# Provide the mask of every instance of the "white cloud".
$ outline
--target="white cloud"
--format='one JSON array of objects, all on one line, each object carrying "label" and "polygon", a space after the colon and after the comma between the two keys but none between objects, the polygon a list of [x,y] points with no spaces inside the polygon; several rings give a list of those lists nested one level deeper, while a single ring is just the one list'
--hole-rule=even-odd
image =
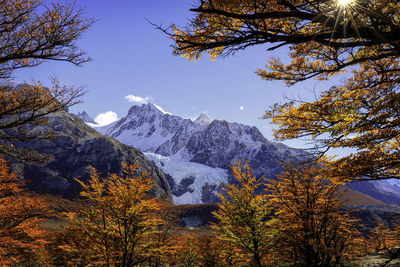
[{"label": "white cloud", "polygon": [[147,104],[149,102],[150,98],[148,97],[144,97],[136,96],[131,94],[129,95],[128,95],[124,97],[124,98],[129,101],[128,102],[132,103],[143,104]]},{"label": "white cloud", "polygon": [[98,114],[94,119],[95,122],[100,126],[104,126],[114,122],[118,120],[119,119],[117,113],[116,113],[113,111],[106,111],[106,112]]},{"label": "white cloud", "polygon": [[244,110],[244,106],[240,106],[239,110],[240,108],[240,110]]}]

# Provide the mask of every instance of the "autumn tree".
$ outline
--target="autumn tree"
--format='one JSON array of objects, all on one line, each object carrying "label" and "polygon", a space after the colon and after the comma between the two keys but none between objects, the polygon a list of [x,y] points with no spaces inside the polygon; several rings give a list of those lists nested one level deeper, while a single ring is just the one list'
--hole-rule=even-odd
[{"label": "autumn tree", "polygon": [[76,103],[82,92],[82,87],[69,87],[61,85],[53,78],[51,88],[44,88],[39,82],[31,84],[26,83],[16,87],[9,84],[8,79],[16,69],[32,67],[37,66],[46,61],[62,61],[71,63],[79,66],[90,59],[83,50],[79,49],[76,42],[95,20],[84,16],[84,9],[79,7],[74,3],[54,1],[31,0],[27,1],[13,0],[6,0],[0,2],[0,122],[0,152],[28,159],[33,155],[25,156],[25,151],[19,151],[5,142],[5,140],[17,139],[24,140],[37,137],[48,133],[29,132],[25,127],[17,129],[17,127],[28,123],[42,125],[45,121],[45,115],[62,110]]},{"label": "autumn tree", "polygon": [[60,246],[68,255],[70,264],[95,264],[109,266],[133,266],[144,263],[165,251],[165,246],[159,243],[157,238],[164,221],[156,216],[157,212],[160,208],[160,204],[156,198],[150,196],[149,193],[153,186],[152,179],[143,173],[136,175],[137,165],[125,165],[123,171],[125,176],[121,177],[114,174],[105,179],[101,179],[96,171],[92,168],[90,178],[87,184],[80,182],[83,188],[81,196],[88,200],[88,205],[82,207],[79,211],[68,213],[69,224],[66,230],[65,243]]},{"label": "autumn tree", "polygon": [[374,226],[373,228],[367,228],[363,229],[367,237],[363,245],[365,249],[365,254],[374,255],[379,254],[384,256],[380,264],[377,264],[377,266],[389,266],[398,264],[400,256],[400,227],[398,219],[391,218],[390,217],[391,221],[386,221],[380,217],[378,215],[375,219]]},{"label": "autumn tree", "polygon": [[259,73],[262,77],[286,80],[291,83],[314,77],[324,78],[346,67],[367,61],[399,56],[399,46],[400,38],[397,33],[400,29],[398,18],[400,8],[397,2],[388,0],[370,1],[351,0],[311,1],[254,0],[250,1],[242,0],[233,1],[221,0],[201,0],[190,9],[196,16],[190,20],[185,27],[180,27],[173,24],[169,29],[160,29],[165,32],[175,41],[174,54],[186,56],[192,59],[197,59],[201,57],[203,52],[209,53],[212,57],[228,55],[253,45],[268,44],[275,44],[267,50],[274,50],[287,44],[291,49],[292,62],[288,65],[281,64],[279,60],[272,60],[269,65],[275,72],[268,73],[263,71]]},{"label": "autumn tree", "polygon": [[291,101],[282,105],[276,105],[266,114],[267,118],[272,118],[272,122],[280,126],[275,132],[276,138],[281,140],[307,136],[313,136],[322,154],[332,148],[352,148],[354,152],[339,159],[335,160],[334,168],[344,176],[351,177],[359,177],[363,179],[378,179],[399,178],[400,163],[399,152],[400,116],[399,112],[400,102],[398,82],[399,76],[385,71],[399,67],[396,59],[386,59],[379,62],[364,63],[360,64],[360,69],[354,71],[354,76],[343,85],[335,86],[322,93],[319,99],[314,102],[301,102]]},{"label": "autumn tree", "polygon": [[233,252],[232,257],[239,259],[244,264],[249,264],[252,266],[264,266],[268,261],[268,254],[272,249],[272,242],[275,232],[272,227],[274,221],[269,218],[271,210],[267,203],[267,199],[265,194],[258,194],[257,190],[263,183],[263,178],[256,178],[248,163],[244,164],[237,162],[232,167],[232,172],[238,183],[229,184],[225,186],[223,191],[218,194],[221,202],[218,204],[219,210],[213,213],[219,222],[211,227],[217,232],[217,238],[224,242],[227,249],[231,250],[227,253]]},{"label": "autumn tree", "polygon": [[13,70],[23,68],[36,66],[47,60],[63,61],[72,63],[79,66],[90,59],[85,52],[77,47],[76,42],[81,36],[83,32],[87,30],[93,22],[93,20],[84,16],[84,10],[72,3],[57,1],[28,0],[24,1],[16,0],[5,0],[0,2],[0,78],[9,78]]},{"label": "autumn tree", "polygon": [[175,41],[174,54],[185,56],[191,59],[198,59],[204,53],[209,53],[211,57],[226,56],[253,45],[270,44],[269,51],[285,46],[289,48],[290,62],[283,62],[278,58],[271,58],[265,69],[259,69],[256,73],[264,80],[284,80],[288,86],[311,78],[325,80],[351,70],[337,86],[327,88],[311,102],[305,102],[300,99],[290,99],[287,103],[275,105],[266,112],[265,118],[272,118],[272,122],[280,127],[275,132],[275,137],[280,140],[304,137],[310,137],[318,150],[318,157],[324,154],[331,148],[353,148],[355,152],[337,161],[334,167],[345,176],[358,176],[367,179],[376,179],[399,178],[399,100],[398,84],[399,80],[400,26],[399,20],[400,8],[398,2],[389,0],[372,1],[368,0],[296,1],[273,1],[259,0],[249,1],[203,0],[190,10],[196,15],[184,28],[172,24],[170,29],[162,29]]},{"label": "autumn tree", "polygon": [[277,237],[277,256],[282,260],[291,264],[302,266],[337,266],[341,264],[347,259],[360,253],[356,250],[362,243],[361,235],[355,227],[356,220],[351,218],[343,209],[343,202],[341,198],[344,183],[341,177],[336,177],[324,168],[315,164],[308,164],[301,167],[289,164],[282,173],[268,184],[267,191],[269,200],[274,209],[278,227],[280,231]]},{"label": "autumn tree", "polygon": [[206,267],[238,266],[237,264],[233,265],[228,264],[228,261],[224,257],[224,252],[226,249],[226,243],[218,239],[208,231],[196,230],[190,230],[190,232],[180,233],[175,234],[173,238],[175,240],[173,253],[167,262],[168,266],[176,266],[195,267],[199,266]]},{"label": "autumn tree", "polygon": [[49,242],[46,238],[47,232],[40,227],[43,216],[49,214],[49,204],[45,201],[43,197],[35,195],[24,190],[24,185],[20,180],[15,173],[10,172],[4,157],[0,157],[0,266],[12,266],[16,264],[32,265],[37,264],[45,264],[47,260],[45,249],[45,245]]}]

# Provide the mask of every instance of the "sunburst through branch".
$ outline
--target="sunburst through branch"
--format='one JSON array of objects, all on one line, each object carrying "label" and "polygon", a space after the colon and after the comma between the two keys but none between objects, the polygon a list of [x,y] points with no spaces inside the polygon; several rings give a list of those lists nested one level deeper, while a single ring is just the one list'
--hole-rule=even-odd
[{"label": "sunburst through branch", "polygon": [[341,6],[346,6],[352,3],[353,2],[355,1],[353,0],[338,0],[338,4]]}]

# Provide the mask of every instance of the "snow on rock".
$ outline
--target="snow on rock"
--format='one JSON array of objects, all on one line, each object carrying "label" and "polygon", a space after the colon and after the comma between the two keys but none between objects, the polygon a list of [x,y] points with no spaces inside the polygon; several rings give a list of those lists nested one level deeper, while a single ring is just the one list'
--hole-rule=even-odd
[{"label": "snow on rock", "polygon": [[379,189],[383,190],[384,191],[390,192],[398,196],[400,196],[400,180],[396,179],[389,179],[387,180],[375,181],[375,186]]},{"label": "snow on rock", "polygon": [[[171,181],[169,181],[173,192],[173,199],[175,204],[190,204],[209,203],[210,198],[216,197],[215,192],[215,188],[219,187],[220,185],[228,183],[228,171],[220,168],[214,168],[201,164],[176,160],[153,153],[145,153],[148,159],[154,162],[156,166],[160,168],[164,173],[170,176]],[[214,189],[211,193],[208,189],[210,188]]]},{"label": "snow on rock", "polygon": [[131,129],[121,132],[118,136],[118,140],[123,143],[139,148],[142,151],[155,151],[159,146],[173,137],[173,133],[163,132],[156,132],[152,126],[148,124],[145,124],[135,129]]},{"label": "snow on rock", "polygon": [[153,104],[156,108],[160,110],[163,114],[167,114],[172,115],[172,113],[166,111],[161,107],[159,105]]},{"label": "snow on rock", "polygon": [[202,130],[205,126],[197,124],[188,119],[184,119],[167,112],[160,107],[154,104],[148,103],[140,106],[135,105],[130,108],[127,115],[105,131],[106,135],[113,137],[126,144],[136,147],[144,152],[155,152],[167,156],[174,154],[183,148],[192,134],[197,131]]},{"label": "snow on rock", "polygon": [[212,121],[205,113],[201,113],[194,121],[196,123],[204,125],[209,125]]},{"label": "snow on rock", "polygon": [[[204,113],[200,114],[196,120],[185,119],[167,112],[156,104],[148,103],[140,105],[135,105],[130,108],[127,115],[119,120],[109,125],[101,127],[89,124],[99,132],[115,138],[121,142],[137,148],[143,152],[148,152],[149,157],[169,176],[168,182],[173,190],[174,198],[177,204],[190,203],[213,203],[217,202],[216,192],[220,185],[227,182],[229,166],[239,160],[249,161],[257,177],[263,176],[267,179],[273,178],[282,171],[282,163],[289,160],[302,161],[311,156],[303,150],[291,148],[285,145],[267,140],[257,128],[237,123],[232,123],[222,120],[212,120]],[[352,183],[349,187],[384,202],[400,205],[400,184],[395,181],[380,181],[378,182]]]},{"label": "snow on rock", "polygon": [[90,124],[88,123],[95,125],[96,125],[96,124],[93,118],[90,117],[86,112],[87,111],[81,111],[83,112],[79,112],[75,115],[82,119],[85,123]]},{"label": "snow on rock", "polygon": [[299,151],[283,145],[273,143],[267,140],[257,128],[237,123],[232,123],[222,120],[211,120],[204,112],[194,121],[170,114],[158,106],[151,103],[135,105],[130,108],[127,115],[111,125],[95,129],[99,132],[115,138],[125,144],[136,147],[143,152],[160,154],[163,158],[153,156],[154,160],[162,170],[170,176],[169,182],[174,192],[175,201],[180,204],[185,203],[214,203],[218,201],[216,193],[220,185],[227,181],[229,166],[235,161],[242,159],[251,163],[257,176],[263,175],[269,179],[281,171],[281,162],[290,158],[301,158]]},{"label": "snow on rock", "polygon": [[86,124],[94,129],[101,134],[106,135],[106,132],[115,125],[118,121],[116,121],[107,125],[101,125],[90,123],[86,123]]}]

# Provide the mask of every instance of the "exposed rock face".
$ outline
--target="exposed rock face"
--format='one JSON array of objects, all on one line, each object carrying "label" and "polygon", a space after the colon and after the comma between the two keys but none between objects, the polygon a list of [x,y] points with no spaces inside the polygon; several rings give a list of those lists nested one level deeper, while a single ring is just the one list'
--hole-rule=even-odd
[{"label": "exposed rock face", "polygon": [[175,154],[185,146],[192,134],[205,128],[205,125],[195,123],[189,119],[185,119],[165,112],[161,110],[156,106],[152,104],[139,106],[135,105],[130,108],[127,115],[105,131],[105,134],[115,138],[126,144],[136,147],[144,152],[154,152],[166,156],[170,156]]},{"label": "exposed rock face", "polygon": [[180,184],[173,187],[174,188],[172,192],[173,194],[174,195],[179,197],[180,196],[187,192],[193,193],[194,190],[192,188],[188,187],[193,184],[195,180],[195,177],[191,176],[187,177],[185,177],[185,178],[181,180]]},{"label": "exposed rock face", "polygon": [[256,127],[252,127],[236,123],[229,123],[225,121],[218,120],[214,120],[205,130],[194,134],[189,141],[185,148],[191,156],[190,161],[207,165],[212,167],[216,167],[228,169],[230,164],[241,159],[245,161],[249,161],[257,176],[263,175],[267,178],[272,178],[277,174],[281,172],[281,164],[289,159],[298,160],[304,158],[307,154],[303,151],[291,148],[284,145],[271,142],[266,139]]},{"label": "exposed rock face", "polygon": [[28,148],[43,153],[52,155],[53,159],[44,166],[32,164],[24,164],[23,174],[25,179],[29,181],[29,187],[37,192],[57,194],[67,197],[77,197],[80,189],[77,182],[73,179],[77,178],[84,181],[88,179],[88,166],[90,165],[97,169],[103,178],[114,172],[122,176],[121,164],[125,162],[129,164],[136,163],[139,167],[138,172],[146,172],[154,179],[155,185],[152,192],[154,195],[172,201],[171,190],[169,185],[163,173],[150,162],[140,151],[135,148],[125,145],[114,139],[100,134],[85,124],[83,120],[74,115],[64,112],[60,112],[49,116],[49,124],[43,127],[54,130],[54,138],[46,140],[35,140],[20,142],[14,142],[15,146]]},{"label": "exposed rock face", "polygon": [[383,222],[391,227],[395,225],[400,218],[400,208],[396,206],[386,206],[364,205],[352,206],[348,205],[344,207],[352,216],[360,220],[360,225],[366,226],[373,229],[377,226],[376,221]]},{"label": "exposed rock face", "polygon": [[290,158],[294,159],[305,155],[304,151],[288,147],[284,145],[268,141],[257,128],[221,120],[212,121],[203,113],[194,121],[160,111],[153,103],[140,106],[132,106],[127,115],[107,130],[105,134],[115,138],[126,144],[134,146],[144,152],[150,152],[159,154],[163,156],[178,158],[188,161],[200,163],[212,167],[227,168],[232,161],[242,159],[246,161],[250,160],[253,167],[257,173],[268,176],[272,176],[280,172],[280,163]]}]

